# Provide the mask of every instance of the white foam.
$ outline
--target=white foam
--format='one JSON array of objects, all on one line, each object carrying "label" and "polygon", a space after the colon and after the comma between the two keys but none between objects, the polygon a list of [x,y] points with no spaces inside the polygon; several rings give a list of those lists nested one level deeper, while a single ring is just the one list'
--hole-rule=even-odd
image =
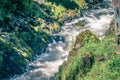
[{"label": "white foam", "polygon": [[[58,72],[58,69],[61,64],[66,60],[67,60],[67,58],[69,51],[71,48],[73,42],[75,42],[76,36],[81,32],[87,29],[91,30],[93,32],[101,38],[99,39],[103,39],[104,38],[104,34],[105,32],[109,27],[110,22],[112,19],[113,15],[108,14],[106,15],[101,15],[99,18],[94,16],[94,13],[98,13],[104,11],[106,11],[108,13],[112,10],[105,9],[102,9],[98,10],[95,11],[93,9],[90,13],[90,11],[86,12],[86,15],[85,13],[84,17],[77,19],[75,19],[71,22],[67,23],[66,22],[64,27],[63,25],[61,32],[60,32],[57,34],[53,34],[55,37],[55,35],[60,36],[64,36],[65,38],[65,42],[59,41],[60,42],[56,42],[54,39],[53,42],[54,43],[48,44],[47,52],[43,53],[41,54],[43,55],[38,56],[38,58],[34,61],[30,63],[29,62],[28,68],[29,66],[36,67],[35,69],[30,70],[24,74],[14,79],[12,77],[12,80],[31,80],[33,78],[35,80],[49,80],[50,77],[54,76],[55,73]],[[80,21],[84,20],[89,21],[85,24],[85,28],[81,29],[77,27],[73,26],[72,25]],[[88,15],[90,16],[87,16]]]}]

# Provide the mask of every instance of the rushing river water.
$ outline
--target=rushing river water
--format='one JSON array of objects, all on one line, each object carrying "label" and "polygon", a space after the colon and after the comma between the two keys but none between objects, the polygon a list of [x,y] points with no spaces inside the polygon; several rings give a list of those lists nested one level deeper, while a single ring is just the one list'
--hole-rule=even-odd
[{"label": "rushing river water", "polygon": [[[53,77],[56,72],[58,72],[58,69],[61,64],[66,60],[69,52],[72,46],[72,45],[75,41],[77,35],[81,32],[87,29],[92,31],[94,33],[99,36],[100,39],[104,38],[104,34],[109,27],[110,21],[112,20],[113,16],[113,12],[112,8],[108,7],[110,8],[103,7],[105,8],[100,8],[88,10],[84,10],[82,13],[82,17],[80,17],[77,19],[72,20],[71,22],[65,23],[60,32],[56,34],[53,34],[53,36],[60,36],[61,38],[60,40],[56,42],[57,41],[53,40],[53,43],[48,44],[48,46],[46,52],[42,53],[42,55],[38,56],[35,60],[29,63],[27,67],[27,72],[21,75],[17,76],[14,77],[9,80],[50,80],[50,77]],[[83,28],[78,27],[73,24],[77,23],[78,22],[83,22],[85,24]],[[62,39],[64,36],[64,40]]]}]

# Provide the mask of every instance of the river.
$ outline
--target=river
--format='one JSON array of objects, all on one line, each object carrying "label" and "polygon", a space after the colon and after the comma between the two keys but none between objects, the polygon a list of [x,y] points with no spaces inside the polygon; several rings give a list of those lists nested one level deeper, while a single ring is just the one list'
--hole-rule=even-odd
[{"label": "river", "polygon": [[[50,80],[50,77],[53,77],[56,72],[57,74],[59,66],[66,60],[70,50],[75,41],[77,35],[83,31],[87,29],[92,31],[94,33],[101,39],[103,39],[106,31],[109,27],[109,25],[113,17],[113,9],[110,7],[103,6],[105,7],[103,7],[98,7],[95,9],[83,10],[82,12],[82,16],[69,22],[65,23],[62,27],[61,31],[58,33],[52,35],[55,36],[60,36],[61,40],[60,38],[59,41],[57,41],[53,40],[53,43],[48,44],[48,46],[46,50],[42,55],[38,56],[37,57],[34,61],[30,62],[27,66],[27,72],[21,75],[17,75],[10,79],[11,80]],[[85,24],[83,28],[73,25],[78,22],[83,22]],[[63,39],[64,37],[64,41]],[[106,2],[105,3],[106,5]]]}]

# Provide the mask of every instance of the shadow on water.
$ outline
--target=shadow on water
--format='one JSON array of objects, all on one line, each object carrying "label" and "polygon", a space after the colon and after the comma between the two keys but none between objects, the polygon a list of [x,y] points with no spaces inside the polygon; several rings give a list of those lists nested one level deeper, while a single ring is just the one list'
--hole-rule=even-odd
[{"label": "shadow on water", "polygon": [[79,6],[74,2],[76,1],[70,0],[46,0],[49,2],[55,3],[57,5],[61,5],[67,9],[72,9],[72,10],[77,8],[78,10]]}]

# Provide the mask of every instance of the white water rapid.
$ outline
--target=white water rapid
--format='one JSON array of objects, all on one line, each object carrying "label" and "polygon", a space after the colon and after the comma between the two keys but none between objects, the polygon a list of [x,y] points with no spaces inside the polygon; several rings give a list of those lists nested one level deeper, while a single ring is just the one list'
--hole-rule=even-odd
[{"label": "white water rapid", "polygon": [[[28,71],[22,75],[16,76],[10,79],[11,80],[50,80],[50,77],[53,77],[56,72],[57,74],[59,66],[66,60],[69,52],[72,46],[72,45],[75,41],[77,35],[81,32],[87,29],[92,31],[94,33],[99,36],[100,39],[104,38],[104,34],[109,27],[110,21],[112,20],[113,16],[113,12],[112,8],[108,8],[104,7],[104,8],[93,9],[89,10],[85,10],[82,12],[83,16],[78,18],[79,19],[75,19],[68,23],[65,23],[60,32],[56,34],[52,34],[55,36],[59,36],[64,37],[64,41],[61,39],[58,42],[54,41],[52,42],[54,43],[48,44],[48,46],[46,52],[42,53],[42,55],[38,56],[35,60],[29,63],[28,67]],[[85,24],[83,28],[78,27],[74,25],[76,23],[81,21]],[[29,69],[30,68],[32,69]]]}]

